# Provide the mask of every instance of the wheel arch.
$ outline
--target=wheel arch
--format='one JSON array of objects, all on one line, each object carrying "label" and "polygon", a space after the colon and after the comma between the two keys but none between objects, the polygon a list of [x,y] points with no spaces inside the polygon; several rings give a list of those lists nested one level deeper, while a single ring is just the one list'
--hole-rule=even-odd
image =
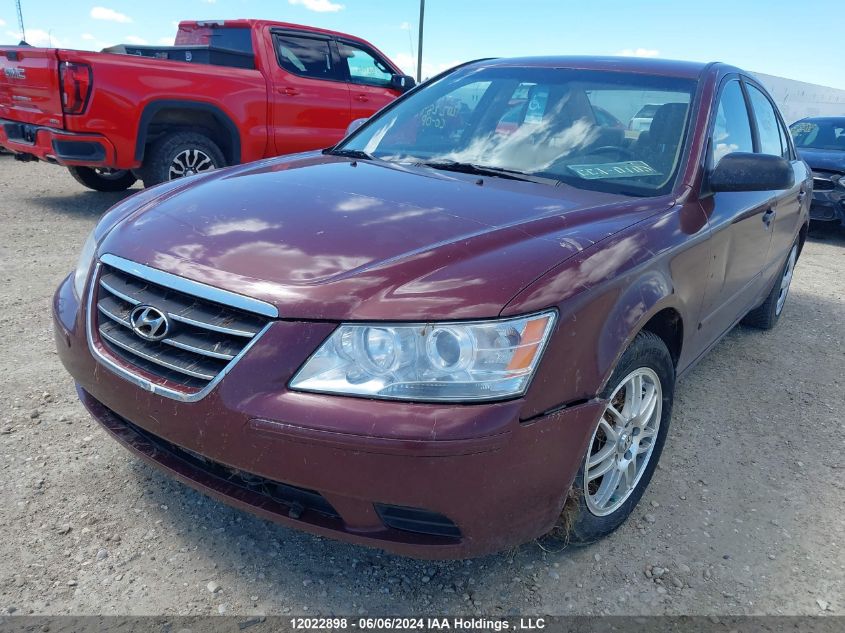
[{"label": "wheel arch", "polygon": [[680,360],[684,343],[684,308],[678,296],[674,293],[671,278],[659,270],[652,270],[640,277],[626,289],[609,312],[600,333],[598,357],[603,377],[598,392],[603,391],[620,358],[640,332],[647,331],[659,337],[666,345],[676,370]]},{"label": "wheel arch", "polygon": [[232,119],[216,105],[204,102],[184,100],[155,100],[145,106],[139,121],[135,150],[135,160],[143,162],[147,145],[168,129],[196,130],[207,134],[220,148],[229,165],[241,163],[241,144],[239,131]]}]

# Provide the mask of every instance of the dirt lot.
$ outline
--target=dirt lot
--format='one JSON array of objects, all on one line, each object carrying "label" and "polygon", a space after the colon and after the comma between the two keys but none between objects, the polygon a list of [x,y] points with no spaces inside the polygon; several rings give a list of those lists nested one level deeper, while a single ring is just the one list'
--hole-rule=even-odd
[{"label": "dirt lot", "polygon": [[48,301],[57,283],[74,265],[78,249],[101,213],[120,197],[83,190],[62,168],[18,163],[0,155],[0,350],[0,612],[51,614],[357,614],[414,613],[499,614],[790,614],[845,613],[845,428],[841,416],[845,400],[845,231],[816,233],[807,244],[781,324],[768,334],[739,327],[679,385],[673,424],[660,467],[638,510],[616,535],[589,548],[549,552],[532,543],[508,553],[469,562],[433,563],[413,561],[309,536],[268,523],[203,497],[132,458],[88,418],[53,350]]}]

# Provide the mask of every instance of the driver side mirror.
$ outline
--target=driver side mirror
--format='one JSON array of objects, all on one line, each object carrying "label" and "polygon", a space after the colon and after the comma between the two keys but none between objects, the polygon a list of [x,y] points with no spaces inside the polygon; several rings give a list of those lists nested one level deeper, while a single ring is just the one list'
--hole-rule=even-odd
[{"label": "driver side mirror", "polygon": [[724,156],[710,174],[709,179],[710,191],[719,192],[761,191],[785,190],[791,188],[794,184],[794,172],[789,161],[781,157],[772,155],[738,152],[734,152]]},{"label": "driver side mirror", "polygon": [[408,75],[397,74],[393,74],[391,78],[391,88],[400,92],[401,93],[405,93],[416,85],[414,78]]}]

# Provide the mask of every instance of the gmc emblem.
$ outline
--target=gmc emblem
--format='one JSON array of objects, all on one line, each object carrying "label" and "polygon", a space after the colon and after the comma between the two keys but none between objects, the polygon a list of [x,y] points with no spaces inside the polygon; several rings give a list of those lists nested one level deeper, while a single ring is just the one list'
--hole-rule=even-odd
[{"label": "gmc emblem", "polygon": [[5,75],[8,79],[13,79],[24,80],[26,76],[24,68],[18,67],[4,67],[3,71]]}]

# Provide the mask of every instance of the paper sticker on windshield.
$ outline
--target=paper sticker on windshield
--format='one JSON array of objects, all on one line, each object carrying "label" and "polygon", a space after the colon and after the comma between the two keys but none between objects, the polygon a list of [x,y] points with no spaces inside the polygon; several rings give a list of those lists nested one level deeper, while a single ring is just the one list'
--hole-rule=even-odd
[{"label": "paper sticker on windshield", "polygon": [[643,161],[625,161],[623,162],[594,164],[572,165],[567,167],[580,177],[584,179],[594,179],[617,178],[650,176],[663,175]]}]

